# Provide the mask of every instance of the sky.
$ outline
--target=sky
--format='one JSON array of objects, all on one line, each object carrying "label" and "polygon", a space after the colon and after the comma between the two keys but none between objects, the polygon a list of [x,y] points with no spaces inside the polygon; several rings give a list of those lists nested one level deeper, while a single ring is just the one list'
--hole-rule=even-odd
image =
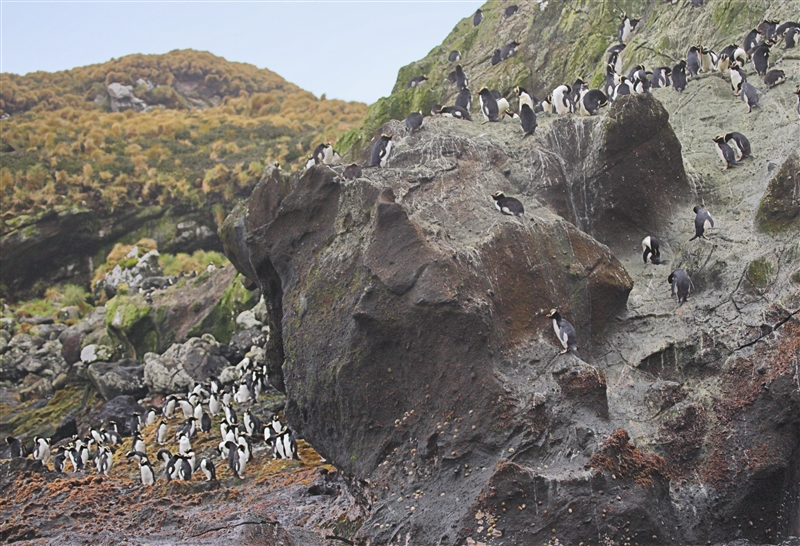
[{"label": "sky", "polygon": [[21,74],[42,70],[51,72],[99,63],[133,53],[158,54],[177,49],[205,50],[231,61],[250,63],[260,68],[267,68],[318,96],[371,103],[390,93],[400,67],[423,57],[443,40],[461,19],[472,15],[484,2],[480,1],[304,1],[169,1],[165,0],[99,1],[64,1],[0,0],[0,71]]}]

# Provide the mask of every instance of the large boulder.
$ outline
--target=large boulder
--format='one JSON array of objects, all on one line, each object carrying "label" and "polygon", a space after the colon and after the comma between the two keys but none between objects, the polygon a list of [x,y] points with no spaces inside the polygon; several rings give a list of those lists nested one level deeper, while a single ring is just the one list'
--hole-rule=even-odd
[{"label": "large boulder", "polygon": [[210,336],[206,335],[201,338],[192,338],[183,344],[174,344],[163,354],[148,353],[144,355],[144,382],[152,393],[166,393],[185,392],[193,387],[197,383],[205,382],[212,376],[217,376],[228,363],[227,359],[220,354],[220,345]]},{"label": "large boulder", "polygon": [[139,399],[147,394],[147,388],[144,383],[144,366],[135,360],[127,359],[119,362],[96,362],[88,366],[87,372],[88,376],[105,400],[110,400],[121,395],[129,395]]}]

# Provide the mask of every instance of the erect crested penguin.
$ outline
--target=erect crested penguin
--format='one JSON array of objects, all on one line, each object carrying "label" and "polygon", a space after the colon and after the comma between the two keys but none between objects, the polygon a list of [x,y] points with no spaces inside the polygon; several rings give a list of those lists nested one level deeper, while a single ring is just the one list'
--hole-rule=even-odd
[{"label": "erect crested penguin", "polygon": [[686,59],[687,69],[691,77],[696,77],[701,68],[700,55],[700,46],[691,46],[688,50]]},{"label": "erect crested penguin", "polygon": [[747,113],[751,113],[753,107],[760,108],[759,104],[758,93],[760,90],[753,85],[746,81],[742,81],[740,88],[741,90],[740,94],[741,100],[746,103],[748,108]]},{"label": "erect crested penguin", "polygon": [[212,423],[211,418],[207,412],[203,412],[200,421],[200,427],[203,433],[207,434],[211,431]]},{"label": "erect crested penguin", "polygon": [[726,142],[725,135],[719,135],[712,138],[712,140],[715,144],[719,155],[724,164],[721,170],[725,170],[730,166],[737,166],[735,153],[731,147]]},{"label": "erect crested penguin", "polygon": [[458,50],[454,50],[452,51],[451,51],[448,57],[449,62],[457,62],[461,59],[461,55],[459,51]]},{"label": "erect crested penguin", "polygon": [[54,471],[59,473],[64,472],[64,465],[66,457],[66,451],[62,448],[56,454],[53,459],[53,463]]},{"label": "erect crested penguin", "polygon": [[165,401],[162,411],[163,416],[168,419],[173,419],[174,413],[177,398],[173,395],[169,395]]},{"label": "erect crested penguin", "polygon": [[570,96],[572,90],[570,86],[566,84],[558,85],[552,92],[553,104],[557,114],[567,114],[573,112],[573,106],[570,100]]},{"label": "erect crested penguin", "polygon": [[608,64],[606,67],[606,76],[602,91],[609,99],[613,101],[613,97],[616,84],[616,75],[612,64]]},{"label": "erect crested penguin", "polygon": [[195,405],[193,415],[195,421],[199,422],[202,416],[203,412],[202,404],[198,401],[197,405]]},{"label": "erect crested penguin", "polygon": [[380,138],[375,143],[372,149],[370,167],[385,167],[388,161],[392,148],[392,134],[382,134]]},{"label": "erect crested penguin", "polygon": [[140,416],[138,412],[134,412],[131,417],[129,421],[129,428],[132,435],[137,432],[139,432],[140,428],[142,424]]},{"label": "erect crested penguin", "polygon": [[277,458],[293,459],[299,460],[296,441],[291,431],[288,427],[285,427],[283,431],[276,436],[275,440],[275,446],[279,446],[278,452],[283,455]]},{"label": "erect crested penguin", "polygon": [[458,64],[455,69],[456,73],[456,83],[459,90],[469,87],[469,81],[460,64]]},{"label": "erect crested penguin", "polygon": [[590,116],[598,113],[600,109],[608,104],[607,96],[601,91],[597,89],[592,89],[583,93],[579,99],[580,111],[582,115]]},{"label": "erect crested penguin", "polygon": [[798,36],[800,36],[800,27],[791,27],[785,32],[784,37],[785,44],[783,49],[787,49],[794,48],[797,44],[798,40]]},{"label": "erect crested penguin", "polygon": [[770,45],[765,43],[756,47],[751,54],[751,58],[754,68],[758,75],[763,76],[765,75],[769,67]]},{"label": "erect crested penguin", "polygon": [[737,64],[733,64],[730,66],[729,73],[732,89],[735,95],[739,96],[741,92],[741,88],[742,84],[746,81],[746,77],[742,68]]},{"label": "erect crested penguin", "polygon": [[6,436],[6,442],[9,446],[11,458],[21,458],[26,456],[25,448],[20,440],[12,436]]},{"label": "erect crested penguin", "polygon": [[764,77],[764,81],[768,89],[780,84],[786,81],[786,75],[784,71],[779,69],[775,69],[768,71]]},{"label": "erect crested penguin", "polygon": [[749,56],[752,49],[756,47],[759,43],[759,33],[758,29],[754,28],[747,33],[744,39],[742,46],[744,50]]},{"label": "erect crested penguin", "polygon": [[155,473],[149,461],[146,457],[142,457],[144,458],[140,458],[138,462],[140,471],[141,483],[144,485],[151,486],[155,484]]},{"label": "erect crested penguin", "polygon": [[212,417],[217,415],[221,408],[221,404],[217,393],[212,392],[211,396],[210,394],[208,405],[209,405],[209,412]]},{"label": "erect crested penguin", "polygon": [[207,458],[203,458],[200,462],[200,468],[206,476],[206,481],[217,481],[214,464],[211,460]]},{"label": "erect crested penguin", "polygon": [[[353,180],[361,177],[363,173],[361,167],[355,163],[350,165],[349,165],[344,169],[343,174],[344,178],[348,180]],[[209,408],[211,404],[209,401]]]},{"label": "erect crested penguin", "polygon": [[34,438],[33,455],[34,459],[42,461],[42,463],[46,464],[50,461],[51,455],[50,440],[36,436]]},{"label": "erect crested penguin", "polygon": [[145,422],[145,426],[149,426],[155,423],[157,418],[157,415],[155,409],[151,409],[147,412]]},{"label": "erect crested penguin", "polygon": [[413,88],[417,87],[429,79],[424,75],[419,75],[421,76],[417,76],[410,79],[407,85],[407,89],[409,88]]},{"label": "erect crested penguin", "polygon": [[156,440],[159,445],[165,445],[167,441],[167,427],[166,422],[163,418],[159,424],[156,430]]},{"label": "erect crested penguin", "polygon": [[413,112],[407,116],[405,120],[405,125],[408,132],[410,134],[422,127],[424,119],[421,112]]},{"label": "erect crested penguin", "polygon": [[140,433],[136,432],[133,436],[132,443],[132,450],[137,452],[146,453],[146,444]]},{"label": "erect crested penguin", "polygon": [[667,262],[661,260],[660,255],[660,242],[656,237],[648,236],[642,240],[643,254],[643,260],[646,265],[649,256],[651,263],[655,265],[666,264]]},{"label": "erect crested penguin", "polygon": [[620,16],[622,20],[619,26],[617,31],[618,41],[622,44],[626,44],[630,41],[633,32],[640,20],[638,19],[632,19],[624,14]]},{"label": "erect crested penguin", "polygon": [[673,67],[672,72],[672,81],[673,87],[676,91],[681,92],[686,88],[687,79],[686,76],[686,60],[681,60]]},{"label": "erect crested penguin", "polygon": [[462,88],[459,92],[455,102],[455,105],[465,109],[465,110],[470,111],[472,110],[472,94],[468,88]]},{"label": "erect crested penguin", "polygon": [[499,109],[497,101],[488,89],[484,87],[479,92],[480,107],[485,119],[486,120],[482,123],[499,121]]},{"label": "erect crested penguin", "polygon": [[509,6],[505,9],[504,14],[505,17],[509,17],[515,14],[518,10],[518,6],[516,5],[513,5]]},{"label": "erect crested penguin", "polygon": [[522,87],[515,87],[514,90],[516,96],[518,97],[521,111],[521,105],[526,104],[533,110],[534,108],[535,99]]},{"label": "erect crested penguin", "polygon": [[533,134],[537,126],[537,122],[536,115],[530,105],[523,103],[520,108],[520,121],[524,134],[523,138]]},{"label": "erect crested penguin", "polygon": [[574,352],[577,351],[576,336],[575,329],[566,319],[562,318],[558,310],[554,308],[545,317],[552,319],[552,321],[554,330],[564,350],[560,354],[564,354],[571,350]]},{"label": "erect crested penguin", "polygon": [[710,240],[705,234],[705,229],[714,227],[714,223],[713,219],[708,211],[699,206],[695,206],[693,209],[696,215],[694,222],[696,232],[695,236],[690,239],[690,241],[699,238]]},{"label": "erect crested penguin", "polygon": [[187,419],[194,416],[194,407],[189,401],[185,399],[178,400],[180,406],[183,413],[184,418]]},{"label": "erect crested penguin", "polygon": [[621,96],[628,95],[632,94],[633,86],[625,76],[620,76],[619,81],[614,90],[614,100],[616,101]]},{"label": "erect crested penguin", "polygon": [[519,43],[515,41],[513,41],[508,44],[502,47],[501,52],[501,59],[504,60],[516,54]]},{"label": "erect crested penguin", "polygon": [[494,89],[490,91],[492,97],[496,100],[498,108],[498,118],[503,119],[506,114],[510,109],[510,106],[507,100],[498,90]]},{"label": "erect crested penguin", "polygon": [[738,132],[732,132],[723,136],[726,143],[733,143],[731,147],[735,153],[737,161],[751,156],[751,148],[749,140],[742,134]]},{"label": "erect crested penguin", "polygon": [[261,429],[261,423],[257,416],[251,414],[248,409],[243,415],[243,423],[245,427],[247,434],[253,434],[257,430]]},{"label": "erect crested penguin", "polygon": [[502,190],[490,195],[494,199],[496,208],[502,213],[506,215],[520,216],[524,214],[524,206],[520,201],[512,197],[506,197]]},{"label": "erect crested penguin", "polygon": [[190,441],[189,436],[185,433],[181,433],[179,440],[179,453],[184,454],[192,450]]},{"label": "erect crested penguin", "polygon": [[192,471],[193,470],[187,454],[178,454],[176,458],[175,464],[176,468],[177,479],[185,481],[191,481]]},{"label": "erect crested penguin", "polygon": [[481,9],[478,9],[475,13],[473,17],[473,25],[476,27],[481,23],[484,18],[483,14]]},{"label": "erect crested penguin", "polygon": [[694,286],[688,274],[683,269],[675,269],[668,277],[668,283],[671,284],[671,295],[675,296],[677,290],[677,295],[679,306],[680,306],[687,301],[690,290],[694,291]]},{"label": "erect crested penguin", "polygon": [[495,49],[491,59],[490,62],[491,66],[495,66],[501,62],[503,61],[501,51],[500,49]]}]

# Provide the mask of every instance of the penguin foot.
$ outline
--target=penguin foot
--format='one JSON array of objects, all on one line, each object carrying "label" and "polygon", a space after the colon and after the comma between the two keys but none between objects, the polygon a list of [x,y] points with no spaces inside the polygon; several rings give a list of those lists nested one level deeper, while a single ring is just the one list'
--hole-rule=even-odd
[{"label": "penguin foot", "polygon": [[559,355],[560,354],[565,354],[569,352],[569,349],[567,349],[560,351]]}]

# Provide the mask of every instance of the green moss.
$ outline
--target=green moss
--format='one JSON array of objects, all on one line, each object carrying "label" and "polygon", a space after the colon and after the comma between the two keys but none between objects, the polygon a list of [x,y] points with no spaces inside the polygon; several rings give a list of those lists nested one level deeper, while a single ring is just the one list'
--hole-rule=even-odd
[{"label": "green moss", "polygon": [[724,0],[715,7],[712,13],[711,18],[718,31],[719,34],[734,34],[736,35],[745,33],[759,21],[761,16],[756,6],[749,2],[744,2],[740,0]]},{"label": "green moss", "polygon": [[136,326],[138,322],[147,317],[150,313],[151,308],[145,304],[136,302],[130,297],[117,295],[106,303],[106,325],[109,330],[120,331],[125,333],[129,332]]},{"label": "green moss", "polygon": [[253,307],[257,302],[257,291],[248,291],[243,284],[244,277],[237,273],[230,285],[225,291],[220,299],[203,320],[188,332],[188,337],[198,337],[205,333],[211,333],[215,339],[222,343],[229,343],[236,327],[235,320],[240,313]]},{"label": "green moss", "polygon": [[747,273],[747,277],[754,286],[759,289],[763,289],[767,287],[772,273],[772,265],[767,259],[762,257],[752,261],[748,266]]},{"label": "green moss", "polygon": [[56,428],[70,412],[82,409],[88,405],[93,405],[96,397],[94,391],[88,387],[73,386],[55,392],[54,396],[42,407],[36,407],[42,402],[34,400],[24,404],[8,414],[4,412],[4,416],[0,421],[4,426],[4,428],[13,429],[12,436],[26,435],[32,439],[34,435],[51,437]]},{"label": "green moss", "polygon": [[792,274],[791,278],[792,282],[797,283],[795,284],[800,284],[800,269],[798,269]]}]

